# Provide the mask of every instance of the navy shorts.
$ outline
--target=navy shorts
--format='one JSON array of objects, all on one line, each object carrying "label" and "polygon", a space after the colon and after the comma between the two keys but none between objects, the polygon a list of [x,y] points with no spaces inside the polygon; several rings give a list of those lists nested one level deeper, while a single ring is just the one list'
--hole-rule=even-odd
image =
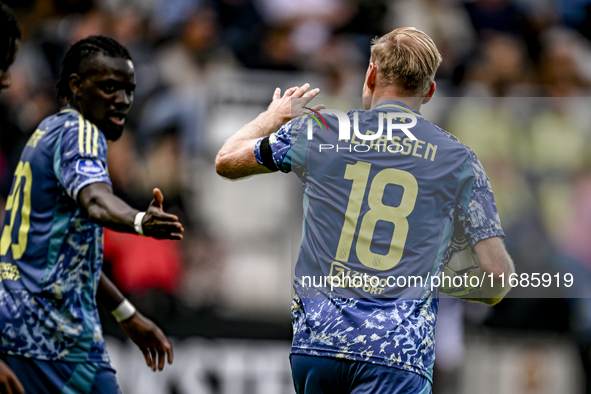
[{"label": "navy shorts", "polygon": [[326,357],[300,355],[292,354],[290,358],[295,389],[297,394],[364,394],[368,393],[377,394],[431,394],[431,382],[423,376],[396,368],[357,361],[337,359]]},{"label": "navy shorts", "polygon": [[26,394],[55,394],[59,393],[68,394],[122,394],[115,378],[115,371],[108,363],[100,362],[96,363],[82,362],[47,361],[16,356],[12,356],[0,353],[0,357],[14,372],[23,386]]}]

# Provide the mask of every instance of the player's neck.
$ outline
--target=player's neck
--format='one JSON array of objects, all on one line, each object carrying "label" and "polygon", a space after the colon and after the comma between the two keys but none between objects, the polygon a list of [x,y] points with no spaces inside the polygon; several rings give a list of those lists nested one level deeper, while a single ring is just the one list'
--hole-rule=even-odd
[{"label": "player's neck", "polygon": [[79,103],[74,99],[69,99],[67,102],[67,106],[73,108],[77,111],[84,116],[83,112]]}]

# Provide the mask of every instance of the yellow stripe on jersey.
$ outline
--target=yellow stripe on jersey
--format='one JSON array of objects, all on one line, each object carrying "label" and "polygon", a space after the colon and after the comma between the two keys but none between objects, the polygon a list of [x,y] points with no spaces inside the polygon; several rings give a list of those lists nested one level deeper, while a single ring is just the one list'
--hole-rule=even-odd
[{"label": "yellow stripe on jersey", "polygon": [[78,118],[79,128],[79,149],[80,153],[84,153],[84,121],[81,114]]},{"label": "yellow stripe on jersey", "polygon": [[86,121],[86,130],[85,134],[86,142],[86,154],[90,154],[91,153],[91,149],[92,141],[91,142],[93,127],[92,129],[92,125],[87,119]]},{"label": "yellow stripe on jersey", "polygon": [[94,129],[93,138],[93,156],[98,156],[98,136],[99,132],[97,126],[95,125],[93,125],[93,131]]}]

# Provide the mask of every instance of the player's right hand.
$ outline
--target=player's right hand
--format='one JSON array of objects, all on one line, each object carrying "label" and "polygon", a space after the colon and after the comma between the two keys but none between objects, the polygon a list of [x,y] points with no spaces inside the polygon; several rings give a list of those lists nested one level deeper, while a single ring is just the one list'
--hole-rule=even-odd
[{"label": "player's right hand", "polygon": [[162,205],[163,203],[163,195],[159,188],[155,188],[153,191],[154,197],[142,221],[142,227],[144,235],[159,239],[182,240],[184,229],[177,216],[175,215],[164,212]]},{"label": "player's right hand", "polygon": [[0,394],[25,394],[24,388],[14,373],[4,362],[0,360]]},{"label": "player's right hand", "polygon": [[[310,90],[310,84],[306,83],[300,87],[297,86],[287,89],[281,97],[281,88],[276,88],[273,95],[273,99],[267,110],[275,116],[280,119],[281,123],[284,124],[291,120],[304,114],[303,109],[311,100],[319,94],[320,90],[321,89],[317,88]],[[326,108],[323,104],[312,107],[315,111]]]}]

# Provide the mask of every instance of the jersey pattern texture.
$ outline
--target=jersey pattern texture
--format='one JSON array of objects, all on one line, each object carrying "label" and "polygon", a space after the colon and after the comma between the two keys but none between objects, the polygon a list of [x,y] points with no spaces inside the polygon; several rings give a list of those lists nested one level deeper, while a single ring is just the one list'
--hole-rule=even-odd
[{"label": "jersey pattern texture", "polygon": [[45,360],[61,360],[74,362],[93,361],[108,361],[95,299],[96,292],[101,273],[103,250],[103,229],[91,222],[77,203],[78,192],[84,187],[95,182],[110,183],[106,165],[107,143],[102,132],[73,108],[66,107],[56,114],[45,119],[30,138],[22,153],[7,203],[6,216],[2,233],[0,251],[2,278],[0,282],[0,351],[9,354]]},{"label": "jersey pattern texture", "polygon": [[[474,153],[450,134],[424,119],[420,113],[399,102],[391,101],[366,111],[354,110],[347,113],[345,118],[328,110],[321,110],[326,126],[306,115],[291,121],[268,138],[273,161],[279,171],[296,173],[304,184],[304,201],[303,236],[295,271],[294,289],[296,294],[292,305],[293,341],[291,353],[359,360],[415,372],[431,380],[434,360],[434,334],[438,304],[438,289],[431,288],[431,279],[440,275],[444,265],[454,254],[486,238],[504,236],[488,177]],[[255,147],[255,156],[262,165],[260,140]],[[349,124],[348,134],[340,135],[340,128]],[[331,282],[332,277],[340,277],[342,286]],[[416,140],[404,132],[405,127]]]}]

